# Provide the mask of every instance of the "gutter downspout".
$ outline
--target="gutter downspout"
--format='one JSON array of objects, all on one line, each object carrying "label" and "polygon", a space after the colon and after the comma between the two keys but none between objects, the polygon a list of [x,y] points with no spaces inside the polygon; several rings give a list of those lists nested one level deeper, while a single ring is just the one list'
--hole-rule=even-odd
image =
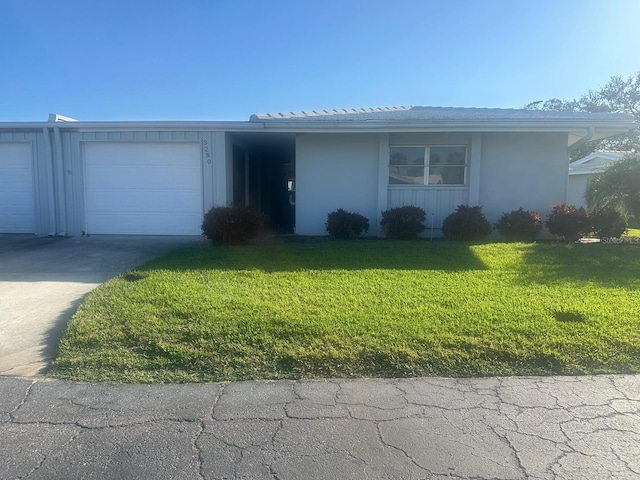
[{"label": "gutter downspout", "polygon": [[582,146],[586,143],[591,140],[591,139],[595,133],[595,128],[593,127],[588,127],[587,134],[583,137],[568,147],[568,151],[569,153],[574,150]]},{"label": "gutter downspout", "polygon": [[62,146],[62,141],[61,132],[59,127],[54,127],[54,133],[56,148],[57,170],[57,196],[59,216],[59,220],[60,222],[58,235],[62,236],[66,236],[66,210],[65,199],[64,176],[64,160]]},{"label": "gutter downspout", "polygon": [[55,185],[53,173],[54,167],[54,158],[50,132],[48,127],[43,127],[42,129],[45,140],[45,146],[47,161],[47,177],[50,181],[48,182],[49,224],[50,230],[47,236],[56,236],[56,227],[57,223],[55,203],[54,186]]}]

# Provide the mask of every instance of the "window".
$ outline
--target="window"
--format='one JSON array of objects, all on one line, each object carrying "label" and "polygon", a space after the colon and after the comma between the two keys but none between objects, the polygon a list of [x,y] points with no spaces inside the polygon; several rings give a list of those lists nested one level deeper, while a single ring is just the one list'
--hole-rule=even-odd
[{"label": "window", "polygon": [[414,147],[395,146],[390,148],[389,175],[389,184],[398,185],[465,185],[466,151],[466,146],[448,146]]}]

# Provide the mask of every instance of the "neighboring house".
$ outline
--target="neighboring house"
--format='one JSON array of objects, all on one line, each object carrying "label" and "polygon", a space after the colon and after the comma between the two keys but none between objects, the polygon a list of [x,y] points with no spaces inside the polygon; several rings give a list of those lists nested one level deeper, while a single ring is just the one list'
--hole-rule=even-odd
[{"label": "neighboring house", "polygon": [[621,158],[625,152],[595,152],[569,164],[569,168],[567,192],[567,203],[579,207],[586,207],[585,193],[588,182],[592,175],[600,171],[607,166],[615,162]]},{"label": "neighboring house", "polygon": [[324,235],[327,214],[340,207],[369,217],[374,235],[379,234],[380,212],[399,205],[417,205],[427,210],[429,226],[439,229],[444,218],[460,204],[482,205],[489,220],[496,221],[503,212],[523,207],[544,214],[566,198],[569,151],[587,141],[601,139],[634,128],[633,119],[630,115],[464,108],[400,107],[253,115],[248,122],[85,122],[54,115],[47,122],[0,123],[0,232],[46,235],[119,234],[199,235],[203,213],[212,205],[249,205],[264,212],[273,230],[308,235]]}]

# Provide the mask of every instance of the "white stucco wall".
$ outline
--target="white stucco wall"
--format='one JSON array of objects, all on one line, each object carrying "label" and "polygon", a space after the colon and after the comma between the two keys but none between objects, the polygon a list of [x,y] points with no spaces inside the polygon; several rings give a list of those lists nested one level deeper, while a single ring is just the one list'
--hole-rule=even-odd
[{"label": "white stucco wall", "polygon": [[566,196],[568,168],[567,135],[559,133],[484,133],[482,137],[482,154],[481,159],[479,204],[483,206],[483,210],[490,221],[495,222],[504,213],[521,207],[535,211],[544,216],[551,211],[551,206],[565,201]]},{"label": "white stucco wall", "polygon": [[586,201],[584,195],[590,175],[583,174],[581,175],[569,175],[568,180],[567,203],[579,207],[586,207]]},{"label": "white stucco wall", "polygon": [[370,219],[370,229],[368,234],[375,235],[378,229],[376,223],[378,203],[378,182],[379,136],[375,134],[300,134],[296,141],[296,235],[326,235],[325,224],[328,213],[339,208],[362,214]]}]

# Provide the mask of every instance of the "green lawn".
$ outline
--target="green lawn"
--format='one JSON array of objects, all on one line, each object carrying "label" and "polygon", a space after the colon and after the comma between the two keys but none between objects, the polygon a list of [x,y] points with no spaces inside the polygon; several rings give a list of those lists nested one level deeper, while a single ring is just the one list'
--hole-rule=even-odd
[{"label": "green lawn", "polygon": [[456,376],[640,372],[640,246],[633,244],[480,244],[416,241],[365,240],[348,242],[328,241],[260,246],[224,247],[200,246],[178,250],[104,284],[92,293],[72,320],[60,344],[59,354],[50,372],[55,377],[94,381],[157,382],[227,381],[245,379],[381,376],[398,377],[432,375]]}]

